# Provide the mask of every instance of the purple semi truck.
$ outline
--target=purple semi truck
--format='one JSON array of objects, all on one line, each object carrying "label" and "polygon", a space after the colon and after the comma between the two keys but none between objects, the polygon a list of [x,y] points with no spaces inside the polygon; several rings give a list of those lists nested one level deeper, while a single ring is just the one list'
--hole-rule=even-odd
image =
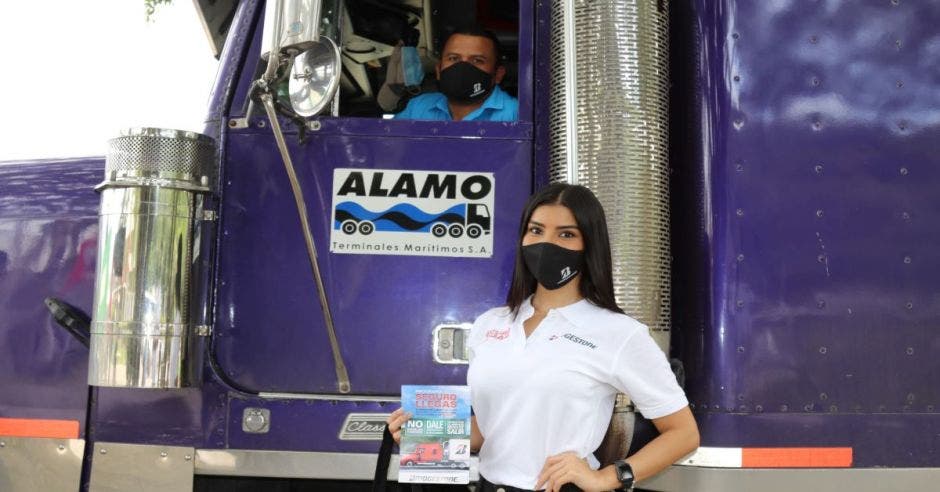
[{"label": "purple semi truck", "polygon": [[[585,184],[598,194],[610,217],[619,305],[650,327],[684,385],[702,434],[700,450],[640,485],[649,490],[934,490],[940,481],[940,229],[940,6],[932,2],[887,1],[598,0],[594,1],[404,0],[198,1],[196,5],[221,61],[201,134],[150,128],[129,130],[111,141],[107,157],[0,162],[0,490],[355,490],[369,489],[385,416],[397,407],[401,384],[465,384],[467,329],[477,314],[503,301],[509,280],[521,206],[532,191],[556,179]],[[506,90],[519,98],[518,122],[391,121],[379,101],[392,49],[407,31],[431,80],[440,44],[449,29],[471,21],[495,31],[503,46]],[[648,438],[649,426],[622,396],[599,456],[623,456]],[[415,234],[460,204],[474,204],[483,233]],[[381,212],[389,227],[343,232],[336,210]]]}]

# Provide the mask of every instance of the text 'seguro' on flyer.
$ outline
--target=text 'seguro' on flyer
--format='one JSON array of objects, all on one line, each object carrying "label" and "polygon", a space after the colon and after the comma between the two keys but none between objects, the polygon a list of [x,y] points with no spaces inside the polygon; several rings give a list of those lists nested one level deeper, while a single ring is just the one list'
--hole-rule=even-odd
[{"label": "text 'seguro' on flyer", "polygon": [[403,426],[400,447],[399,483],[469,484],[470,454],[470,392],[468,386],[432,386],[406,385],[402,388],[402,408],[413,415]]}]

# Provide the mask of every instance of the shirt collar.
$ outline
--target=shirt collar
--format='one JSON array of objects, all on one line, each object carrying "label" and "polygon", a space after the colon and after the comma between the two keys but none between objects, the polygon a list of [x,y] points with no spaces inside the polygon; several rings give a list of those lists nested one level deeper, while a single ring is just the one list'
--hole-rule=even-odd
[{"label": "shirt collar", "polygon": [[485,100],[482,106],[477,110],[496,109],[498,110],[503,109],[505,100],[504,94],[499,85],[495,85],[489,96]]},{"label": "shirt collar", "polygon": [[[590,319],[593,305],[585,297],[580,300],[562,307],[549,310],[549,313],[556,312],[575,326],[582,327],[588,324]],[[535,312],[531,302],[532,297],[531,295],[520,305],[519,320],[523,321],[529,318]]]},{"label": "shirt collar", "polygon": [[442,112],[450,118],[451,116],[447,98],[443,93],[439,93],[441,97],[435,99],[433,107],[438,110]]}]

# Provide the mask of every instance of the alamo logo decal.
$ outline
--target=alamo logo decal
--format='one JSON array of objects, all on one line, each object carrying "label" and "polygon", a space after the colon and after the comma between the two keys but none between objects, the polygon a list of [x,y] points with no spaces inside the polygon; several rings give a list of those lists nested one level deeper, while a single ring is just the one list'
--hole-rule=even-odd
[{"label": "alamo logo decal", "polygon": [[330,252],[340,254],[374,254],[424,256],[491,257],[493,247],[493,219],[495,184],[492,173],[358,169],[341,168],[333,171],[332,219]]}]

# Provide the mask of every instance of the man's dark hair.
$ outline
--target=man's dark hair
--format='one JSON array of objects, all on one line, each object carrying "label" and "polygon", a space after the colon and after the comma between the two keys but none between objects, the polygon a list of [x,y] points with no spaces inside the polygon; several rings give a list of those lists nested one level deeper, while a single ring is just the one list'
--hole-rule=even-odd
[{"label": "man's dark hair", "polygon": [[514,316],[518,315],[519,308],[526,298],[535,292],[537,284],[535,277],[526,267],[522,253],[522,239],[528,229],[528,224],[535,209],[542,205],[551,204],[563,205],[571,211],[575,218],[583,239],[585,268],[579,285],[580,294],[594,305],[618,313],[623,313],[622,309],[618,307],[614,295],[612,275],[612,263],[607,224],[603,208],[594,194],[587,187],[563,183],[555,183],[534,194],[527,203],[522,216],[517,243],[513,276],[507,298],[507,304]]},{"label": "man's dark hair", "polygon": [[503,65],[502,58],[502,47],[496,35],[491,31],[483,28],[478,25],[471,25],[454,29],[454,30],[450,32],[441,45],[440,50],[442,52],[447,43],[452,36],[457,34],[487,38],[492,42],[494,49],[497,67]]}]

